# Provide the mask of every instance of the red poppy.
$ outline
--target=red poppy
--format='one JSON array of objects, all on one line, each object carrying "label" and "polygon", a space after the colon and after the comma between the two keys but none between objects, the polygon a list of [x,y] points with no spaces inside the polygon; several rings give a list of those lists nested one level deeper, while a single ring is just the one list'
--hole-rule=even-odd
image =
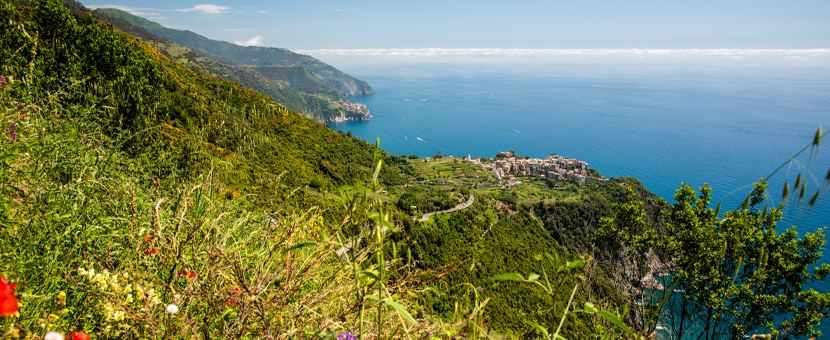
[{"label": "red poppy", "polygon": [[90,337],[86,334],[83,332],[72,332],[71,335],[71,340],[90,340]]},{"label": "red poppy", "polygon": [[144,243],[147,243],[155,237],[151,236],[147,236],[149,237],[145,237],[143,240]]},{"label": "red poppy", "polygon": [[18,286],[13,284],[9,284],[0,276],[0,315],[6,316],[10,316],[15,314],[18,310],[18,301],[14,295],[13,290]]},{"label": "red poppy", "polygon": [[235,294],[241,294],[241,290],[240,289],[236,287],[233,287],[229,289],[229,292]]},{"label": "red poppy", "polygon": [[156,248],[149,248],[144,250],[143,249],[144,254],[148,254],[152,253],[153,255],[158,254],[158,252]]},{"label": "red poppy", "polygon": [[186,277],[191,278],[195,278],[196,274],[191,272],[188,272],[186,275]]},{"label": "red poppy", "polygon": [[222,304],[225,306],[235,306],[237,305],[234,300],[229,300],[225,302]]},{"label": "red poppy", "polygon": [[22,114],[17,115],[20,117],[18,118],[24,118],[26,117]]}]

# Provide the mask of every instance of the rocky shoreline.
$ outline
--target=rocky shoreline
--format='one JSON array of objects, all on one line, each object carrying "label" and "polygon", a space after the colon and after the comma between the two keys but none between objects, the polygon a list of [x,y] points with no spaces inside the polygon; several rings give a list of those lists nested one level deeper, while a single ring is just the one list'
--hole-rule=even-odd
[{"label": "rocky shoreline", "polygon": [[348,121],[367,121],[373,117],[364,104],[356,103],[339,103],[344,106],[344,110],[341,110],[338,116],[322,118],[315,118],[316,121],[321,124],[336,123],[340,123]]}]

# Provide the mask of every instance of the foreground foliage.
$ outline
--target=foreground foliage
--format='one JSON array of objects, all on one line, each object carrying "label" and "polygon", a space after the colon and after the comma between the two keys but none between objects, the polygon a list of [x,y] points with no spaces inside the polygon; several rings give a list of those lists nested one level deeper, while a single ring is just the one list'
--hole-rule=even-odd
[{"label": "foreground foliage", "polygon": [[[579,199],[522,204],[498,192],[475,192],[476,204],[460,212],[433,216],[428,223],[414,223],[406,211],[408,202],[430,203],[436,209],[472,192],[428,189],[406,187],[401,172],[413,173],[405,159],[394,157],[364,141],[332,131],[242,86],[186,70],[150,46],[88,16],[74,16],[57,1],[36,1],[33,7],[1,3],[0,72],[0,114],[4,137],[0,143],[0,275],[10,283],[0,287],[4,303],[16,298],[21,306],[0,320],[3,337],[41,338],[48,332],[84,332],[94,338],[388,338],[463,338],[516,336],[576,339],[647,338],[657,316],[628,307],[631,296],[614,284],[630,282],[612,263],[619,256],[590,242],[597,228],[614,226],[629,211],[644,242],[664,237],[680,237],[694,249],[724,249],[721,241],[741,236],[710,229],[716,244],[699,242],[681,217],[719,227],[733,223],[713,220],[704,203],[690,203],[688,191],[670,215],[671,227],[653,210],[661,204],[634,179],[621,178],[580,189]],[[736,231],[762,228],[764,245],[804,250],[798,266],[814,263],[821,235],[803,242],[786,233],[779,237],[769,232],[772,213],[730,211]],[[689,277],[709,274],[720,285],[732,270],[714,274],[716,262],[688,268]],[[720,313],[724,291],[708,284],[690,291],[713,288],[712,303],[695,305]],[[771,261],[738,247],[732,259],[763,259],[761,264],[773,269]],[[824,309],[821,295],[806,293],[810,312]],[[648,266],[624,264],[621,270],[647,274]],[[814,314],[798,325],[813,326],[822,315]],[[782,268],[796,278],[821,279],[802,276],[796,267]],[[600,217],[610,217],[616,203],[617,218],[600,223]],[[755,316],[732,313],[730,317],[748,320]],[[626,195],[630,187],[640,198]],[[764,303],[785,301],[779,296]]]}]

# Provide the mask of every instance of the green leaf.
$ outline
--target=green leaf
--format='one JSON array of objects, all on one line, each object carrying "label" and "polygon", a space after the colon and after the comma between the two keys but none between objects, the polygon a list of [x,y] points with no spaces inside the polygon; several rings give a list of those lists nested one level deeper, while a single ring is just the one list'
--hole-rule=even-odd
[{"label": "green leaf", "polygon": [[389,221],[385,220],[381,220],[381,224],[387,228],[387,229],[391,231],[395,231],[395,229],[391,223]]},{"label": "green leaf", "polygon": [[583,309],[587,311],[592,313],[596,313],[598,311],[594,304],[593,304],[590,302],[585,302]]},{"label": "green leaf", "polygon": [[381,300],[377,295],[371,294],[370,295],[366,295],[365,298],[377,301],[381,301]]},{"label": "green leaf", "polygon": [[336,202],[341,205],[345,205],[345,201],[339,197],[332,194],[330,194],[330,198]]},{"label": "green leaf", "polygon": [[379,275],[378,277],[377,273],[370,271],[363,271],[362,274],[371,278],[378,281],[380,280]]},{"label": "green leaf", "polygon": [[531,321],[523,320],[524,323],[529,325],[533,327],[538,331],[542,333],[546,338],[550,338],[550,335],[548,331],[545,327],[539,325]]},{"label": "green leaf", "polygon": [[332,338],[333,336],[332,334],[325,332],[319,332],[321,331],[315,332],[307,330],[303,333],[307,336],[316,337],[324,339]]},{"label": "green leaf", "polygon": [[505,273],[507,274],[503,274],[497,275],[489,278],[487,279],[493,281],[502,280],[525,281],[524,280],[524,279],[520,274],[512,273]]},{"label": "green leaf", "polygon": [[291,251],[303,248],[312,246],[316,246],[318,244],[315,242],[303,242],[294,245],[288,248],[286,251]]},{"label": "green leaf", "polygon": [[634,336],[634,334],[629,327],[622,322],[614,315],[608,312],[604,311],[597,311],[596,314],[602,317],[610,322],[614,324],[619,328],[625,331],[630,335]]},{"label": "green leaf", "polygon": [[377,179],[383,163],[383,160],[379,160],[373,174],[373,181],[377,181]]},{"label": "green leaf", "polygon": [[583,267],[586,263],[587,262],[581,261],[575,261],[571,262],[568,262],[566,267],[570,269]]},{"label": "green leaf", "polygon": [[535,273],[531,273],[527,279],[527,281],[533,281],[539,278],[540,277],[539,275]]},{"label": "green leaf", "polygon": [[412,317],[412,316],[406,309],[404,306],[396,302],[389,299],[387,299],[383,302],[393,308],[407,320],[414,324],[418,322]]}]

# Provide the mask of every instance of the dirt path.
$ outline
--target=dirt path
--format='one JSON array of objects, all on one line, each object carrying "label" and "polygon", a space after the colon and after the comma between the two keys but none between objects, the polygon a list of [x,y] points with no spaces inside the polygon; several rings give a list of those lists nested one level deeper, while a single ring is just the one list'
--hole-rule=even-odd
[{"label": "dirt path", "polygon": [[416,220],[419,222],[424,222],[428,220],[431,215],[436,214],[448,213],[453,212],[467,208],[471,206],[474,202],[474,195],[472,192],[470,198],[464,203],[458,205],[450,209],[434,212],[424,214],[422,218]]}]

